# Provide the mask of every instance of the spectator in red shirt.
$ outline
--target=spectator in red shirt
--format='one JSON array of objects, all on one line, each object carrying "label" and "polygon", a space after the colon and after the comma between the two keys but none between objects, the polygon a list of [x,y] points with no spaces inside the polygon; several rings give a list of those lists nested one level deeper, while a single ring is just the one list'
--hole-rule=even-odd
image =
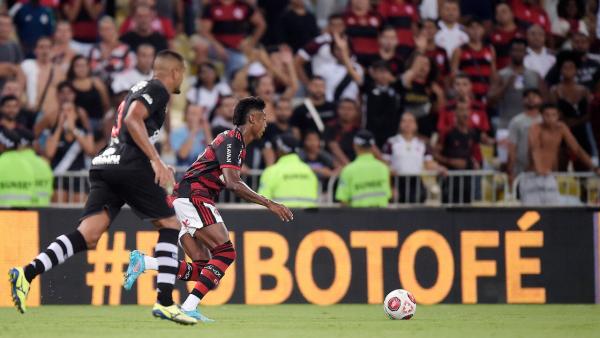
[{"label": "spectator in red shirt", "polygon": [[[246,2],[238,0],[215,0],[203,8],[200,27],[200,33],[210,41],[215,54],[221,60],[226,63],[226,69],[227,77],[230,79],[234,72],[244,66],[246,59],[242,51],[246,48],[253,48],[261,38],[266,29],[266,24],[264,19],[260,12]],[[249,34],[251,25],[253,28],[252,35]],[[242,46],[244,41],[247,46]]]},{"label": "spectator in red shirt", "polygon": [[518,26],[524,31],[528,29],[532,25],[540,25],[547,33],[551,33],[551,23],[547,14],[543,8],[539,4],[539,0],[511,0],[511,7],[513,10]]},{"label": "spectator in red shirt", "polygon": [[510,62],[510,44],[512,40],[519,38],[524,38],[524,34],[519,29],[514,19],[513,13],[509,5],[505,3],[499,3],[496,7],[496,25],[491,35],[491,41],[496,53],[496,65],[498,70],[499,70],[507,66]]},{"label": "spectator in red shirt", "polygon": [[399,52],[405,59],[408,58],[411,53],[415,48],[414,37],[418,29],[419,16],[417,8],[408,0],[381,0],[378,7],[378,12],[383,18],[386,24],[395,28],[397,35]]},{"label": "spectator in red shirt", "polygon": [[344,19],[346,26],[346,34],[359,63],[366,67],[376,58],[379,50],[378,43],[378,36],[383,24],[383,18],[376,12],[372,11],[369,0],[351,0],[349,9],[344,15]]},{"label": "spectator in red shirt", "polygon": [[[448,101],[445,107],[440,110],[440,114],[438,119],[437,128],[438,132],[442,138],[456,125],[456,112],[461,105],[466,105],[469,112],[469,128],[475,129],[484,134],[490,130],[490,125],[484,104],[478,101],[473,98],[472,85],[469,76],[465,74],[459,74],[454,79],[454,90],[456,93],[456,99]],[[487,139],[484,135],[481,139]]]},{"label": "spectator in red shirt", "polygon": [[436,82],[443,87],[449,87],[448,81],[450,72],[450,65],[447,54],[445,49],[435,44],[435,36],[438,31],[438,27],[435,21],[431,19],[427,19],[422,22],[422,25],[420,31],[415,39],[416,47],[418,52],[427,56],[431,61],[436,71]]},{"label": "spectator in red shirt", "polygon": [[[169,40],[175,39],[176,32],[173,26],[171,19],[164,17],[160,15],[156,12],[156,0],[139,0],[135,1],[130,1],[130,13],[134,13],[137,6],[142,4],[152,8],[153,12],[153,17],[151,25],[153,30],[158,33],[165,36]],[[135,23],[133,19],[133,15],[129,15],[121,25],[119,30],[119,34],[122,35],[130,31],[135,30]]]},{"label": "spectator in red shirt", "polygon": [[467,32],[469,36],[469,42],[454,51],[452,58],[452,72],[456,75],[459,71],[466,73],[470,78],[473,85],[473,92],[477,100],[485,102],[490,85],[491,79],[496,76],[495,53],[493,47],[483,42],[485,32],[482,23],[476,20],[472,19],[467,23]]},{"label": "spectator in red shirt", "polygon": [[61,11],[65,18],[71,23],[73,32],[73,37],[75,41],[85,44],[91,47],[91,44],[96,42],[98,37],[98,20],[101,14],[104,10],[104,1],[100,0],[68,0],[61,2]]}]

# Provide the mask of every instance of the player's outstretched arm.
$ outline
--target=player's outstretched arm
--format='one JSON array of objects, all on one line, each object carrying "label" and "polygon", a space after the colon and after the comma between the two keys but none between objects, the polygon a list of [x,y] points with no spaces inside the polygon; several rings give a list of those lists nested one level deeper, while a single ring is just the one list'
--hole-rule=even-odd
[{"label": "player's outstretched arm", "polygon": [[240,176],[239,170],[231,168],[223,168],[222,170],[225,181],[226,188],[234,192],[239,197],[247,201],[264,206],[274,213],[283,221],[289,222],[289,221],[293,220],[293,213],[285,206],[268,199],[261,195],[255,192],[243,182]]},{"label": "player's outstretched arm", "polygon": [[148,117],[149,113],[148,110],[144,104],[138,101],[134,101],[130,106],[127,114],[124,119],[124,122],[132,138],[137,145],[151,161],[152,167],[155,173],[155,182],[164,188],[173,187],[175,183],[173,172],[168,167],[161,159],[156,149],[151,143],[148,137],[148,133],[144,121]]}]

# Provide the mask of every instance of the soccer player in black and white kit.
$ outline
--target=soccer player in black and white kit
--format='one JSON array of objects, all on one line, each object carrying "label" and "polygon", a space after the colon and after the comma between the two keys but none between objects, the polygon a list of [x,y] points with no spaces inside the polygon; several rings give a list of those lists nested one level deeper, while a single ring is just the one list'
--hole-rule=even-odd
[{"label": "soccer player in black and white kit", "polygon": [[126,202],[140,218],[150,220],[158,228],[159,238],[155,249],[159,274],[157,278],[158,298],[153,310],[153,316],[184,324],[195,324],[197,320],[187,315],[173,302],[172,293],[178,266],[178,250],[177,243],[180,226],[173,209],[168,204],[165,190],[175,184],[173,172],[161,159],[153,144],[157,139],[166,117],[167,107],[171,93],[178,94],[185,74],[184,59],[174,51],[165,50],[158,53],[153,64],[153,79],[135,84],[119,107],[110,144],[93,159],[89,175],[91,190],[77,229],[71,233],[60,236],[53,242],[28,265],[9,270],[12,297],[16,307],[23,314],[26,310],[25,302],[31,281],[37,276],[51,269],[77,253],[94,249],[102,234],[106,231]]},{"label": "soccer player in black and white kit", "polygon": [[[284,221],[291,221],[293,217],[292,212],[285,206],[270,200],[256,193],[245,184],[239,175],[246,155],[246,145],[262,136],[266,127],[265,103],[261,98],[249,97],[239,101],[234,110],[234,119],[235,129],[225,131],[219,134],[186,172],[183,179],[179,182],[170,198],[182,227],[179,236],[181,245],[194,262],[179,261],[178,278],[182,280],[193,280],[198,282],[182,306],[185,313],[201,321],[210,321],[196,310],[200,301],[207,293],[218,285],[228,267],[233,263],[236,257],[236,252],[229,238],[228,230],[215,206],[215,202],[221,190],[227,188],[243,199],[266,207]],[[145,255],[138,251],[133,251],[130,257],[130,263],[125,279],[124,288],[130,289],[138,276],[146,270],[156,270],[157,258]]]}]

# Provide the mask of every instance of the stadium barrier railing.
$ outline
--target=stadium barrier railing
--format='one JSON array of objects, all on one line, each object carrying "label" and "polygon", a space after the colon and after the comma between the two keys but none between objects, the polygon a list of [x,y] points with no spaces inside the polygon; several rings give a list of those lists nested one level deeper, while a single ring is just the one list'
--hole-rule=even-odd
[{"label": "stadium barrier railing", "polygon": [[[600,206],[600,178],[595,173],[589,172],[553,172],[545,176],[542,176],[527,172],[519,174],[512,183],[512,199],[518,203],[534,205],[554,206],[585,207],[595,207]],[[523,189],[526,189],[525,193],[534,194],[533,199],[524,200],[523,196]]]}]

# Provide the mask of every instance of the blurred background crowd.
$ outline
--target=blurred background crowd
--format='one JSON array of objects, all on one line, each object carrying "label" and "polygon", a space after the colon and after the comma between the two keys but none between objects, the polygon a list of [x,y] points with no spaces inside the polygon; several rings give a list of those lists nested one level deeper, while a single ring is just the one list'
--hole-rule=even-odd
[{"label": "blurred background crowd", "polygon": [[[150,78],[154,53],[168,47],[181,52],[188,61],[189,77],[180,96],[173,96],[166,126],[158,146],[165,161],[181,168],[189,166],[219,132],[232,128],[233,108],[238,98],[254,94],[267,102],[268,127],[262,141],[248,145],[244,173],[251,174],[273,165],[282,154],[293,152],[312,169],[325,191],[330,177],[335,177],[357,157],[357,133],[370,130],[369,153],[387,165],[392,175],[418,176],[425,171],[441,177],[469,170],[491,170],[504,174],[509,184],[522,174],[531,173],[531,179],[521,181],[524,193],[548,190],[557,182],[546,182],[551,172],[597,172],[600,138],[600,28],[598,0],[372,0],[37,0],[0,1],[0,153],[29,147],[46,160],[55,177],[87,169],[92,156],[109,143],[116,112],[125,94],[136,82]],[[436,190],[423,179],[397,181],[393,193],[400,201],[422,203],[427,198],[417,190]],[[55,195],[55,199],[84,200],[86,188],[77,183],[67,194]],[[481,194],[480,182],[463,188]],[[65,182],[54,182],[54,191],[67,190]],[[298,142],[289,150],[289,135]]]}]

